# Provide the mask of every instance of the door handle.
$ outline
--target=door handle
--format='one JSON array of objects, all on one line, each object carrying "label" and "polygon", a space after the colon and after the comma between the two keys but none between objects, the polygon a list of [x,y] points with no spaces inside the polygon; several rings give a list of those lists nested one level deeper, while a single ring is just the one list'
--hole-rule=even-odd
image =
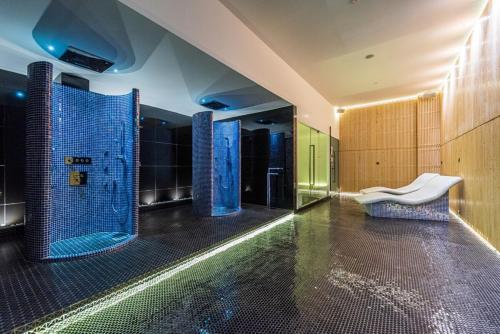
[{"label": "door handle", "polygon": [[315,165],[316,167],[315,152],[315,147],[313,144],[313,187],[315,184],[315,179],[316,181],[315,174],[315,170],[316,172]]},{"label": "door handle", "polygon": [[309,186],[311,186],[312,185],[311,180],[311,166],[312,162],[311,157],[312,149],[311,149],[313,145],[309,145],[309,150],[308,154],[309,152],[308,167],[309,171],[308,175],[309,181]]}]

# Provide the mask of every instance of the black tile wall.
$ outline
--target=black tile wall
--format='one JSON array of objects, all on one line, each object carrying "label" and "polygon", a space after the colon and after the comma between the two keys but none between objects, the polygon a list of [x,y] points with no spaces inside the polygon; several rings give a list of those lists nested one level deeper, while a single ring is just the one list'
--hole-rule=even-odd
[{"label": "black tile wall", "polygon": [[241,185],[242,202],[263,205],[267,205],[267,193],[268,187],[267,180],[268,168],[280,168],[276,176],[271,176],[270,184],[271,206],[281,208],[292,209],[293,203],[293,106],[281,108],[232,118],[227,120],[240,120],[242,129],[241,152],[242,150],[241,169],[242,180]]},{"label": "black tile wall", "polygon": [[[191,198],[192,175],[192,133],[191,126],[185,126],[192,122],[188,116],[182,119],[183,124],[177,124],[170,121],[168,115],[164,120],[143,115],[141,119],[141,147],[140,190],[139,199],[140,205],[145,206]],[[177,114],[171,119],[178,119],[183,117]]]},{"label": "black tile wall", "polygon": [[140,175],[139,185],[140,189],[154,189],[155,187],[155,167],[149,167],[141,166],[139,175]]},{"label": "black tile wall", "polygon": [[170,188],[176,188],[177,181],[176,180],[176,175],[178,167],[174,165],[172,166],[159,166],[155,167],[156,173],[156,187],[161,189]]},{"label": "black tile wall", "polygon": [[[0,229],[10,226],[24,223],[24,169],[25,147],[25,128],[26,90],[26,76],[6,71],[0,70]],[[18,92],[22,96],[17,96]]]}]

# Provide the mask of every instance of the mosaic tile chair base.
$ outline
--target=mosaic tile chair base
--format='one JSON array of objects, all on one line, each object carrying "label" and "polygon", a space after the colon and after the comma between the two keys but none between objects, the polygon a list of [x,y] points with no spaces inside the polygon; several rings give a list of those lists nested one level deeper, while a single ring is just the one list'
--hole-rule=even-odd
[{"label": "mosaic tile chair base", "polygon": [[365,211],[371,216],[389,218],[428,220],[443,221],[449,221],[449,216],[448,193],[449,188],[462,181],[462,178],[451,176],[441,176],[439,175],[432,178],[423,186],[419,190],[402,195],[397,195],[380,192],[373,192],[361,196],[355,197],[355,200],[363,206]]}]

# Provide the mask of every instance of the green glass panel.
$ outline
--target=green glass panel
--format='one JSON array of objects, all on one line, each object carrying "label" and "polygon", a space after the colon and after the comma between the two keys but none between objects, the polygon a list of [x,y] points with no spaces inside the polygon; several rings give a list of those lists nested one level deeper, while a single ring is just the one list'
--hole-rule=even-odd
[{"label": "green glass panel", "polygon": [[315,180],[312,191],[315,193],[315,197],[322,198],[328,196],[329,180],[329,136],[321,132],[317,132],[317,143],[315,149]]},{"label": "green glass panel", "polygon": [[310,128],[306,126],[301,123],[298,123],[297,130],[297,201],[298,207],[301,207],[309,202],[310,202],[310,188],[311,184],[310,169]]},{"label": "green glass panel", "polygon": [[329,136],[298,122],[297,153],[297,171],[298,175],[297,198],[297,204],[298,208],[317,200],[328,196],[329,182]]}]

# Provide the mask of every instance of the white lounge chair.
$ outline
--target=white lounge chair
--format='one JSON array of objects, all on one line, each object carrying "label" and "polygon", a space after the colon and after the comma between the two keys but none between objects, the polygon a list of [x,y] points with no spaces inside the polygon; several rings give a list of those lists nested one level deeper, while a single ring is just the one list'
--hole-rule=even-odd
[{"label": "white lounge chair", "polygon": [[439,175],[435,173],[423,173],[414,180],[414,181],[407,185],[399,188],[374,187],[364,189],[360,190],[360,193],[365,194],[377,192],[381,192],[399,195],[401,195],[416,191],[423,187],[427,182]]},{"label": "white lounge chair", "polygon": [[379,192],[371,193],[355,197],[356,201],[361,204],[369,215],[377,217],[430,220],[449,221],[448,192],[449,188],[462,181],[462,178],[453,176],[444,176],[438,175],[430,180],[422,187],[418,190],[404,195],[397,195]]}]

